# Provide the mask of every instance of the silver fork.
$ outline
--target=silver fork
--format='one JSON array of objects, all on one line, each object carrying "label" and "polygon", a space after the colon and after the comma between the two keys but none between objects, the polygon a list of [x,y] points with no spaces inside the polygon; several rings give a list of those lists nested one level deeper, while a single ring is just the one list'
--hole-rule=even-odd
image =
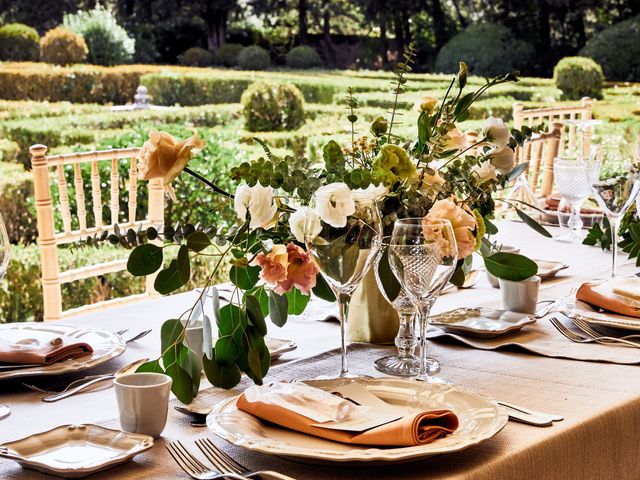
[{"label": "silver fork", "polygon": [[622,340],[614,337],[610,337],[586,338],[570,330],[565,326],[555,317],[550,319],[550,321],[555,328],[564,336],[575,343],[593,343],[606,344],[610,345],[615,342],[632,347],[640,348],[640,344],[626,340]]},{"label": "silver fork", "polygon": [[139,333],[131,338],[125,340],[125,343],[128,344],[136,341],[148,335],[152,330],[153,329],[147,329],[149,330],[144,330]]},{"label": "silver fork", "polygon": [[[578,318],[570,318],[574,325],[588,335],[595,338],[603,336],[603,333],[599,331],[592,327],[589,323],[582,319]],[[640,338],[640,334],[632,334],[618,337],[611,337],[620,340],[629,340],[633,338]]]},{"label": "silver fork", "polygon": [[274,471],[265,470],[253,472],[236,461],[224,452],[218,447],[208,438],[195,440],[195,443],[209,461],[217,468],[221,470],[229,470],[235,473],[243,475],[247,478],[251,478],[256,477],[260,478],[265,477],[282,480],[294,480],[293,478]]},{"label": "silver fork", "polygon": [[239,480],[244,480],[245,477],[232,473],[223,473],[210,469],[200,462],[199,460],[186,450],[182,443],[178,441],[169,442],[166,446],[170,454],[182,469],[186,473],[191,477],[198,480],[230,479]]}]

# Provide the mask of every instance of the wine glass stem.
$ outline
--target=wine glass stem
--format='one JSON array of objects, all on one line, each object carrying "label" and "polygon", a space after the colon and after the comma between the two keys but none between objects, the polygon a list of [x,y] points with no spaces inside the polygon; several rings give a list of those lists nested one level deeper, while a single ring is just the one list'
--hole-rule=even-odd
[{"label": "wine glass stem", "polygon": [[348,312],[351,295],[342,293],[338,295],[339,307],[340,328],[341,342],[341,371],[340,376],[344,377],[348,375],[347,352],[347,332],[348,334],[347,324]]},{"label": "wine glass stem", "polygon": [[420,305],[418,314],[420,325],[419,324],[420,332],[420,367],[417,379],[426,380],[428,377],[426,362],[427,356],[427,340],[426,336],[428,328],[428,321],[431,305]]},{"label": "wine glass stem", "polygon": [[416,343],[413,313],[400,315],[400,322],[398,334],[395,340],[395,343],[398,349],[398,358],[414,358]]},{"label": "wine glass stem", "polygon": [[571,202],[571,215],[568,224],[572,231],[572,235],[574,239],[579,238],[583,226],[583,222],[580,214],[583,200],[575,202]]},{"label": "wine glass stem", "polygon": [[610,218],[611,234],[612,263],[611,278],[616,278],[617,258],[617,250],[618,236],[618,232],[620,228],[621,219],[620,215],[612,218]]}]

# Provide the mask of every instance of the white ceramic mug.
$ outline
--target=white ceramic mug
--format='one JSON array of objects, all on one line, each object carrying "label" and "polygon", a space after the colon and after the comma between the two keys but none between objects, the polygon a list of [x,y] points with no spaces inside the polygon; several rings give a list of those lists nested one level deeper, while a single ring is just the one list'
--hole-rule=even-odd
[{"label": "white ceramic mug", "polygon": [[[501,252],[519,254],[521,250],[517,247],[508,245],[501,245],[498,247],[498,251]],[[499,288],[498,278],[493,275],[486,270],[486,275],[488,280],[490,284],[493,288]]]},{"label": "white ceramic mug", "polygon": [[167,419],[169,396],[173,380],[169,376],[159,373],[143,372],[119,376],[113,381],[119,412],[121,428],[127,432],[149,435],[155,438],[159,437],[165,427]]},{"label": "white ceramic mug", "polygon": [[538,294],[541,281],[540,277],[536,275],[521,281],[513,281],[502,279],[498,279],[501,293],[503,308],[505,310],[529,314],[535,314],[537,308]]},{"label": "white ceramic mug", "polygon": [[195,353],[198,359],[202,359],[203,355],[203,321],[199,319],[197,320],[189,320],[183,323],[185,326],[185,337],[183,343],[191,350]]}]

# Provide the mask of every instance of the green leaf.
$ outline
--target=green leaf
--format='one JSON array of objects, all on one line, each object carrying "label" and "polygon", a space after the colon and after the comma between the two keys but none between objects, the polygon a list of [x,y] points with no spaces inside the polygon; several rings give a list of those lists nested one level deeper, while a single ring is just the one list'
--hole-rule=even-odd
[{"label": "green leaf", "polygon": [[225,366],[227,366],[235,362],[239,354],[239,348],[231,335],[226,335],[219,338],[218,339],[215,346],[215,359],[218,364]]},{"label": "green leaf", "polygon": [[460,288],[464,283],[466,276],[463,267],[463,260],[458,260],[455,271],[450,279],[450,283]]},{"label": "green leaf", "polygon": [[280,327],[284,326],[287,320],[288,306],[288,298],[284,295],[279,295],[273,292],[270,292],[269,297],[269,312],[271,321],[277,326]]},{"label": "green leaf", "polygon": [[496,225],[486,216],[483,219],[485,224],[486,232],[489,235],[494,235],[498,233],[498,229]]},{"label": "green leaf", "polygon": [[310,300],[310,295],[305,295],[296,288],[294,288],[286,294],[288,301],[288,315],[299,315],[303,313],[306,307]]},{"label": "green leaf", "polygon": [[244,290],[249,290],[255,286],[259,277],[260,267],[254,266],[239,267],[234,265],[230,268],[230,272],[229,274],[231,282],[235,285]]},{"label": "green leaf", "polygon": [[162,324],[160,333],[161,339],[161,351],[163,352],[173,346],[181,343],[184,336],[184,326],[180,320],[176,319],[171,319],[166,321]]},{"label": "green leaf", "polygon": [[133,276],[144,276],[149,275],[157,271],[162,266],[163,258],[163,249],[153,244],[147,243],[134,248],[129,257],[127,263],[127,269]]},{"label": "green leaf", "polygon": [[212,244],[208,237],[204,232],[200,231],[196,231],[187,237],[187,247],[191,250],[197,252],[201,252]]},{"label": "green leaf", "polygon": [[136,369],[136,373],[142,372],[159,373],[165,373],[162,367],[160,364],[159,360],[154,360],[145,363],[141,365]]},{"label": "green leaf", "polygon": [[185,284],[189,281],[190,277],[190,270],[189,251],[187,246],[181,245],[178,252],[177,259],[177,264],[178,276],[181,283]]},{"label": "green leaf", "polygon": [[384,250],[381,254],[378,264],[378,271],[377,273],[383,288],[386,297],[391,303],[395,300],[400,292],[401,286],[391,269],[389,262],[388,251],[388,247],[383,247]]},{"label": "green leaf", "polygon": [[[461,113],[465,112],[473,102],[474,93],[472,92],[468,93],[462,97],[460,99],[456,105],[454,112],[454,116],[459,117]],[[460,121],[461,119],[457,118],[456,119]]]},{"label": "green leaf", "polygon": [[172,391],[181,402],[188,405],[193,399],[193,382],[191,377],[185,369],[176,363],[175,363],[167,368],[166,373],[168,375],[172,378]]},{"label": "green leaf", "polygon": [[235,363],[227,366],[223,366],[216,363],[214,355],[214,359],[209,359],[205,357],[203,360],[203,364],[205,373],[209,382],[216,387],[226,389],[230,389],[240,383],[241,377],[241,371]]},{"label": "green leaf", "polygon": [[203,351],[207,358],[211,359],[213,355],[213,341],[212,343],[213,334],[211,322],[210,318],[206,314],[203,317]]},{"label": "green leaf", "polygon": [[335,303],[336,299],[335,295],[329,286],[322,274],[316,274],[316,286],[311,291],[319,298],[326,301]]},{"label": "green leaf", "polygon": [[523,220],[523,222],[538,233],[548,238],[552,238],[552,234],[550,232],[534,219],[521,210],[514,206],[517,215]]},{"label": "green leaf", "polygon": [[512,181],[518,178],[528,167],[528,163],[524,162],[515,166],[513,170],[512,171],[508,173],[508,177],[509,181]]},{"label": "green leaf", "polygon": [[175,259],[170,262],[168,267],[159,272],[154,282],[154,288],[163,295],[168,294],[180,288],[186,282],[182,282],[178,269],[178,263]]},{"label": "green leaf", "polygon": [[485,266],[487,270],[497,278],[514,281],[521,281],[537,274],[538,269],[537,264],[525,256],[517,254],[505,252],[497,252],[490,256],[484,257]]},{"label": "green leaf", "polygon": [[264,338],[254,329],[250,329],[248,337],[249,344],[248,355],[248,363],[255,382],[260,384],[263,377],[262,368],[262,362],[261,355],[265,347]]},{"label": "green leaf", "polygon": [[202,367],[203,369],[202,361],[192,350],[188,349],[183,356],[182,354],[179,360],[179,365],[187,371],[191,377],[192,387],[192,393],[193,397],[197,396],[199,390]]},{"label": "green leaf", "polygon": [[259,300],[255,296],[251,295],[244,295],[245,303],[248,316],[251,323],[262,336],[267,335],[267,328],[264,316]]},{"label": "green leaf", "polygon": [[247,295],[251,295],[255,297],[258,301],[263,315],[265,318],[269,313],[269,298],[264,286],[260,285],[246,292]]}]

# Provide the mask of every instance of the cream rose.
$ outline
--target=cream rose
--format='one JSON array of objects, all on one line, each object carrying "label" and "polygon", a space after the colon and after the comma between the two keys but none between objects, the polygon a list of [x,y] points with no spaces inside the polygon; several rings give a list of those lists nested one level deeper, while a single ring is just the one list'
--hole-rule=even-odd
[{"label": "cream rose", "polygon": [[437,105],[438,101],[435,97],[424,95],[418,99],[414,106],[414,110],[418,112],[422,112],[429,113],[433,111]]},{"label": "cream rose", "polygon": [[316,209],[322,221],[334,227],[339,228],[346,226],[348,216],[352,215],[355,211],[355,203],[352,192],[346,184],[341,182],[336,182],[320,187],[316,192]]},{"label": "cream rose", "polygon": [[471,171],[476,175],[478,179],[478,183],[483,183],[486,181],[491,180],[496,178],[496,168],[492,165],[490,161],[484,161],[481,165],[472,167]]},{"label": "cream rose", "polygon": [[497,147],[504,147],[509,144],[510,136],[510,131],[508,127],[502,119],[491,116],[489,116],[485,122],[483,128],[483,134],[487,141],[489,143]]},{"label": "cream rose", "polygon": [[157,131],[151,131],[148,139],[142,146],[138,154],[138,170],[140,178],[144,180],[149,180],[158,178],[162,179],[164,188],[175,202],[177,200],[171,184],[186,166],[190,159],[202,150],[206,143],[198,137],[197,133],[185,140],[177,142],[173,136],[165,132]]},{"label": "cream rose", "polygon": [[491,165],[493,165],[498,172],[502,174],[507,174],[513,169],[515,164],[514,159],[514,152],[507,146],[502,147],[497,147],[489,151],[489,157]]},{"label": "cream rose", "polygon": [[254,186],[242,185],[237,188],[234,199],[234,204],[235,212],[241,220],[245,220],[248,212],[251,217],[249,227],[253,229],[259,228],[270,229],[277,223],[277,206],[274,200],[273,188],[269,187],[263,187],[259,182]]},{"label": "cream rose", "polygon": [[289,225],[291,232],[298,242],[305,243],[305,233],[308,232],[308,236],[314,238],[319,235],[322,229],[320,217],[316,211],[308,207],[299,207],[289,218]]}]

